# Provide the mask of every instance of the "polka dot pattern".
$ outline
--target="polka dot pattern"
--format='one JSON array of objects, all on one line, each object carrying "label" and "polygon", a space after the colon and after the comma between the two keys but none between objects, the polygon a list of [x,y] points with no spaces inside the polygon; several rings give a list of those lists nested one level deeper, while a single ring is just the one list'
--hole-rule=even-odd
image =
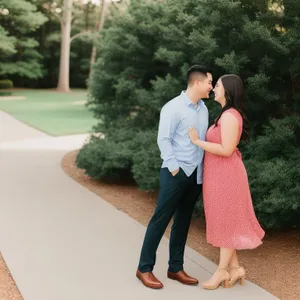
[{"label": "polka dot pattern", "polygon": [[[206,232],[208,244],[209,243],[217,247],[240,249],[253,249],[259,246],[262,242],[265,232],[261,227],[255,215],[254,211],[249,187],[247,173],[240,152],[237,147],[230,157],[219,156],[206,152],[204,159],[203,182],[203,197],[206,222]],[[206,139],[209,142],[221,144],[221,117],[216,128],[215,124],[208,129]],[[229,109],[222,115],[230,113],[236,117],[239,123],[239,141],[242,133],[243,120],[238,111],[234,109]]]}]

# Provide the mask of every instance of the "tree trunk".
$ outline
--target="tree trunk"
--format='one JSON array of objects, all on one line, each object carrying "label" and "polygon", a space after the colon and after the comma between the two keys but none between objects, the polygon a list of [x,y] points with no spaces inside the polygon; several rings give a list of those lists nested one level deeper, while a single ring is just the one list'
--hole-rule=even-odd
[{"label": "tree trunk", "polygon": [[[97,23],[95,28],[95,32],[99,32],[103,28],[105,19],[105,15],[106,5],[107,5],[105,0],[102,0],[101,5],[101,9],[98,22]],[[90,61],[89,82],[91,80],[93,73],[93,65],[95,64],[97,52],[96,46],[94,45],[92,49]]]},{"label": "tree trunk", "polygon": [[71,30],[72,10],[73,0],[64,0],[63,12],[63,16],[61,22],[61,47],[60,56],[59,77],[57,89],[59,91],[66,92],[70,91],[69,83],[70,53],[70,47],[71,37],[70,39]]}]

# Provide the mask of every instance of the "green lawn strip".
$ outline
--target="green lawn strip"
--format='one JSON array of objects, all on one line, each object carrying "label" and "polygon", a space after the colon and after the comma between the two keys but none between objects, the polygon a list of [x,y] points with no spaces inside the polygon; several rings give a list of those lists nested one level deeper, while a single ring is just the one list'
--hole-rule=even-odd
[{"label": "green lawn strip", "polygon": [[0,101],[0,108],[19,120],[27,124],[48,134],[56,136],[73,134],[88,133],[97,122],[93,117],[92,113],[82,104],[76,104],[76,102],[82,102],[86,100],[86,91],[82,90],[77,90],[71,93],[60,93],[50,90],[20,90],[16,91],[13,91],[13,96],[22,96],[26,97],[26,100],[18,100]]}]

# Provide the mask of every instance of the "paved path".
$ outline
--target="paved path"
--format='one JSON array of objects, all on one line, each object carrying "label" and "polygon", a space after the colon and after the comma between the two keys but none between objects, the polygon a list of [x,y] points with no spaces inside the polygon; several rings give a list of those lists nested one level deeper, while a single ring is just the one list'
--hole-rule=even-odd
[{"label": "paved path", "polygon": [[[160,245],[155,273],[163,282],[166,288],[158,291],[145,288],[135,277],[135,273],[141,245],[145,230],[144,226],[118,210],[67,176],[60,167],[62,158],[68,151],[79,148],[88,136],[83,135],[60,137],[51,137],[31,128],[0,111],[0,182],[1,186],[0,211],[0,249],[21,293],[25,300],[113,300],[122,299],[164,300],[237,299],[269,300],[278,299],[249,281],[244,288],[237,286],[232,289],[219,288],[215,291],[207,291],[197,287],[186,286],[167,279],[166,275],[168,256],[168,241],[165,237]],[[201,281],[208,278],[215,268],[214,264],[191,249],[186,248],[185,269]]]}]

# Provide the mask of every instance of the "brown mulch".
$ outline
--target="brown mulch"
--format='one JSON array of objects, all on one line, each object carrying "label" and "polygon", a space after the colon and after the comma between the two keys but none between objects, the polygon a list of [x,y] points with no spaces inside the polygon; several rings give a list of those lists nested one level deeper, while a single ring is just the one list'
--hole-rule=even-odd
[{"label": "brown mulch", "polygon": [[0,300],[23,300],[23,298],[20,293],[9,271],[1,254],[0,255]]},{"label": "brown mulch", "polygon": [[[266,234],[263,245],[254,250],[244,251],[239,252],[240,263],[247,269],[247,279],[263,288],[276,296],[282,300],[300,300],[300,232],[291,230],[287,232]],[[114,184],[93,180],[89,176],[85,175],[83,170],[79,169],[75,166],[75,160],[77,151],[72,151],[65,156],[62,162],[62,167],[67,174],[79,183],[95,193],[105,200],[124,212],[144,225],[146,225],[151,217],[155,208],[157,193],[151,193],[139,190],[135,185]],[[206,243],[205,232],[205,225],[203,221],[195,218],[192,222],[187,243],[192,248],[202,255],[216,263],[218,262],[218,249],[211,246]],[[170,227],[166,231],[166,236],[169,237]]]}]

